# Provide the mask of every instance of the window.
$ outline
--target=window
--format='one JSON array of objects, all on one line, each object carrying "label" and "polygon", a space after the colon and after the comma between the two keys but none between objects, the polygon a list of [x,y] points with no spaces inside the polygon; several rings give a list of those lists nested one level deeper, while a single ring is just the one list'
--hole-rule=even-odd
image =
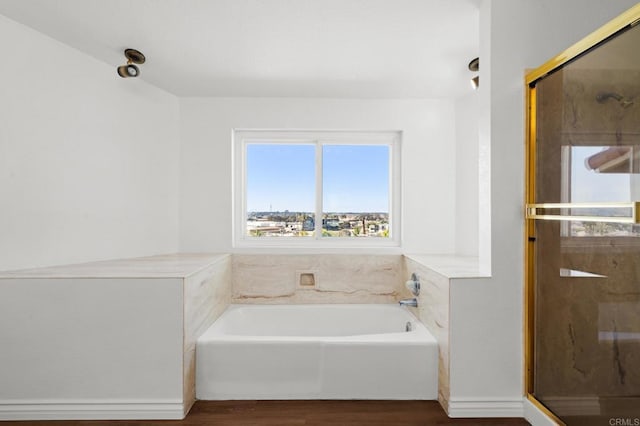
[{"label": "window", "polygon": [[[577,145],[562,147],[562,196],[562,202],[581,203],[623,202],[640,199],[640,157],[638,147],[631,145]],[[573,237],[640,237],[640,225],[608,222],[570,221],[561,224],[561,235]],[[576,209],[570,214],[593,216],[630,216],[630,209],[614,207],[604,208],[595,206],[590,209]]]},{"label": "window", "polygon": [[400,176],[399,172],[400,132],[394,131],[367,132],[353,131],[346,132],[330,131],[271,131],[235,130],[234,135],[234,241],[236,246],[399,246]]}]

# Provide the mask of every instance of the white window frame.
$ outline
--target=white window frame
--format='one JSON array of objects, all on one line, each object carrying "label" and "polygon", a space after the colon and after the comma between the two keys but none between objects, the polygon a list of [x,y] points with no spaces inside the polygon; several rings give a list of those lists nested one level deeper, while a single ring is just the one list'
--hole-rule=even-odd
[{"label": "white window frame", "polygon": [[[401,247],[401,148],[402,132],[393,130],[377,131],[363,131],[355,130],[349,131],[327,130],[270,130],[234,129],[232,137],[233,169],[232,189],[233,197],[233,248],[277,247],[300,248],[356,248]],[[246,185],[246,145],[255,143],[274,144],[302,144],[315,145],[315,183],[315,231],[313,237],[253,237],[246,235],[247,200]],[[323,145],[384,145],[389,147],[389,226],[390,234],[389,238],[322,237],[322,214],[323,204],[322,181],[322,149]]]}]

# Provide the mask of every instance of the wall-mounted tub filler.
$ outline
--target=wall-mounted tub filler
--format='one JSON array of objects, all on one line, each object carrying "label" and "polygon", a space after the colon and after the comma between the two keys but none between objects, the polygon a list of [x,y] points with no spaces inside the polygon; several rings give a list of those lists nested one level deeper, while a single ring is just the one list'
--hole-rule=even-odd
[{"label": "wall-mounted tub filler", "polygon": [[[420,292],[420,283],[417,275],[415,272],[411,274],[411,279],[405,282],[405,285],[410,292],[415,296],[418,296]],[[404,299],[399,301],[400,306],[404,306],[417,307],[418,305],[417,299],[415,297],[411,299]]]},{"label": "wall-mounted tub filler", "polygon": [[418,296],[420,292],[420,283],[417,275],[414,271],[411,275],[411,276],[410,280],[406,281],[405,284],[406,288],[415,296]]},{"label": "wall-mounted tub filler", "polygon": [[399,305],[401,306],[416,307],[418,306],[418,303],[416,298],[411,298],[413,299],[404,299],[399,301]]}]

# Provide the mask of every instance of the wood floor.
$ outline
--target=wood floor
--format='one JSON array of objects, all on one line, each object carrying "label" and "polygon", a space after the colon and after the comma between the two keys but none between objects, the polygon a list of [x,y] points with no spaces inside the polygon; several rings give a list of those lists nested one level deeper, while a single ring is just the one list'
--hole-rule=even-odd
[{"label": "wood floor", "polygon": [[184,420],[178,421],[94,421],[0,422],[0,426],[45,426],[136,426],[140,425],[159,426],[316,426],[330,425],[334,426],[380,426],[477,425],[497,426],[530,425],[523,419],[495,419],[449,419],[437,401],[315,401],[198,401]]}]

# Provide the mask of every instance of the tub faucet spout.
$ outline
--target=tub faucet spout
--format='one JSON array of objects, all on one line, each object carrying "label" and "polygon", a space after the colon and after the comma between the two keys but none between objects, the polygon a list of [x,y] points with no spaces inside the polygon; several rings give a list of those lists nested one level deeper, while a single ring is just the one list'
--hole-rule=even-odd
[{"label": "tub faucet spout", "polygon": [[402,306],[416,307],[418,306],[418,302],[416,298],[411,298],[413,299],[404,299],[399,301],[399,305]]}]

